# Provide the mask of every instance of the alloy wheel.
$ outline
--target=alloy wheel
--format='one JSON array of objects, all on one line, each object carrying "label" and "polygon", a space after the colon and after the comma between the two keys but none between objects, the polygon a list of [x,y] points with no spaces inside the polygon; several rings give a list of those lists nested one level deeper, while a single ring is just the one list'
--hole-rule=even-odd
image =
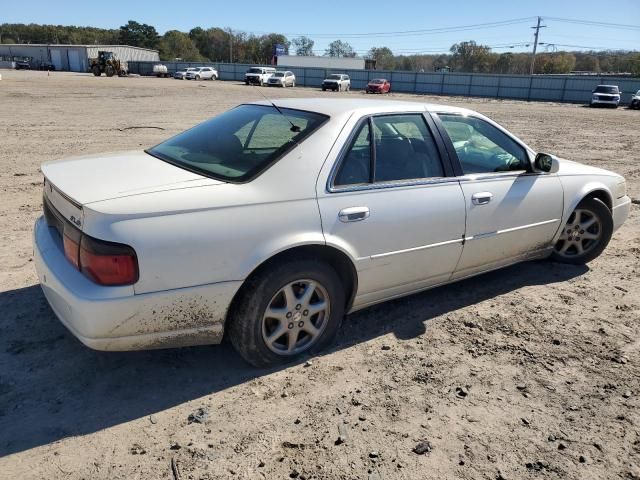
[{"label": "alloy wheel", "polygon": [[584,209],[576,209],[571,215],[563,229],[559,239],[555,246],[555,250],[558,255],[568,258],[584,255],[592,251],[598,244],[602,236],[602,224],[600,219],[595,213],[590,210]]},{"label": "alloy wheel", "polygon": [[284,286],[273,296],[264,313],[262,321],[262,336],[266,346],[276,354],[289,356],[298,354],[308,349],[319,340],[327,325],[330,313],[330,300],[326,288],[316,281],[308,279],[301,279],[290,283]]}]

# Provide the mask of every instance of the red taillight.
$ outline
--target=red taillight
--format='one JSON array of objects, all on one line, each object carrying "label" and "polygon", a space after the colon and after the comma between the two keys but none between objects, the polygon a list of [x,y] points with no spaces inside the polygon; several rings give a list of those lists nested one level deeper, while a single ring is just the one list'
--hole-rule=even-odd
[{"label": "red taillight", "polygon": [[79,266],[83,274],[96,283],[109,286],[134,284],[138,278],[138,267],[136,254],[132,248],[126,245],[102,241],[83,234],[80,244],[79,253]]}]

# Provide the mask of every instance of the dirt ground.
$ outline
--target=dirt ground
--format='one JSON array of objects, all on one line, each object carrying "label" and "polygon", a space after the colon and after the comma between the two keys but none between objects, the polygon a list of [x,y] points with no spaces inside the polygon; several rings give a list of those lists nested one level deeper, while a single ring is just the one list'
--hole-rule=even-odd
[{"label": "dirt ground", "polygon": [[[1,71],[0,98],[0,477],[10,479],[225,479],[229,478],[302,479],[635,479],[640,478],[640,210],[634,203],[631,216],[601,257],[584,268],[541,262],[527,263],[361,311],[346,318],[335,346],[320,357],[281,369],[257,370],[245,364],[228,345],[133,353],[100,353],[85,348],[59,323],[43,298],[32,263],[31,235],[33,222],[41,213],[41,162],[66,156],[146,147],[239,103],[271,96],[337,96],[317,89],[258,89],[233,82],[201,82],[146,78],[97,78],[81,74]],[[592,109],[577,105],[391,94],[396,98],[464,105],[491,116],[535,148],[626,175],[630,197],[640,200],[639,111]],[[422,441],[429,442],[430,450],[420,455],[412,450]],[[354,91],[343,96],[364,96]]]}]

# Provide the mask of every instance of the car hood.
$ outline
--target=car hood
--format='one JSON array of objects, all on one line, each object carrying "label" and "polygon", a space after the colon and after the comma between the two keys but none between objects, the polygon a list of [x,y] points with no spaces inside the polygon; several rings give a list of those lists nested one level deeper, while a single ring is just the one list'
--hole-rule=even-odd
[{"label": "car hood", "polygon": [[180,168],[156,158],[142,151],[121,152],[73,157],[43,164],[41,169],[48,181],[69,198],[82,205],[100,201],[161,191],[220,184],[224,183]]},{"label": "car hood", "polygon": [[616,173],[600,168],[587,165],[573,161],[559,158],[559,167],[558,174],[571,176],[578,175],[589,175],[610,176],[623,178],[622,176]]},{"label": "car hood", "polygon": [[325,79],[324,82],[327,83],[336,83],[340,81],[341,80],[333,79]]}]

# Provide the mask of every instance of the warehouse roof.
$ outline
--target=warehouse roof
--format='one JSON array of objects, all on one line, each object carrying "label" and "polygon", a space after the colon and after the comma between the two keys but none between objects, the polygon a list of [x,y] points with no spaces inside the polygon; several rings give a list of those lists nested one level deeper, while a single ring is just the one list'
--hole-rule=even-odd
[{"label": "warehouse roof", "polygon": [[128,48],[147,51],[158,52],[158,50],[134,46],[127,45],[123,45],[91,44],[55,44],[51,43],[47,44],[39,44],[31,43],[29,44],[0,44],[0,46],[7,47],[74,47],[97,48],[115,48],[113,47],[122,48]]}]

